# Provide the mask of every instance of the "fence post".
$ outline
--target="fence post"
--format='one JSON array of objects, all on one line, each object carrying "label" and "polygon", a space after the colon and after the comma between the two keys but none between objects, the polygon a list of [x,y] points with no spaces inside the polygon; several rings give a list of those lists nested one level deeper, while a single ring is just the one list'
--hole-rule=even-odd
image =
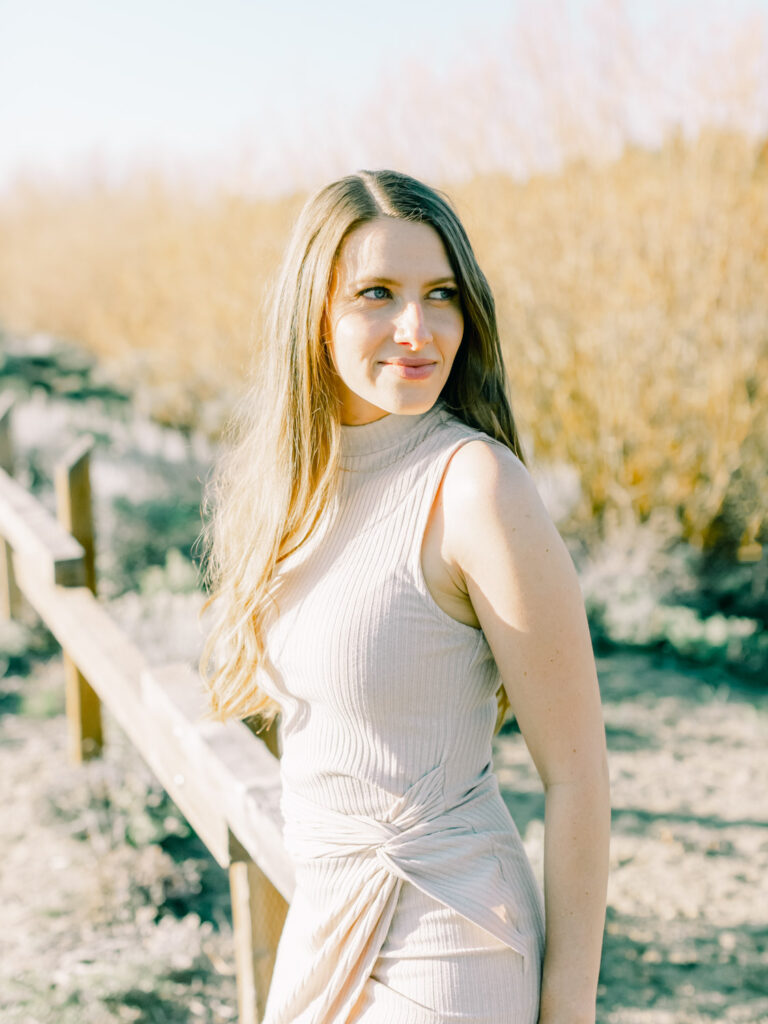
[{"label": "fence post", "polygon": [[253,861],[234,836],[230,832],[230,851],[232,859],[229,871],[236,967],[239,1024],[257,1024],[263,1017],[278,944],[288,909],[288,904],[269,879]]},{"label": "fence post", "polygon": [[[85,585],[96,595],[96,579],[90,479],[90,453],[94,443],[92,437],[86,437],[73,444],[55,468],[55,488],[58,520],[83,547],[85,552]],[[63,656],[66,686],[66,711],[68,724],[70,760],[76,763],[98,756],[103,746],[100,700],[65,650]]]},{"label": "fence post", "polygon": [[[16,583],[12,558],[12,548],[3,537],[0,541],[0,619],[6,620],[19,617],[22,605],[22,595]],[[14,403],[14,395],[7,391],[0,396],[0,467],[12,477],[14,469],[13,444],[11,430],[11,415]]]}]

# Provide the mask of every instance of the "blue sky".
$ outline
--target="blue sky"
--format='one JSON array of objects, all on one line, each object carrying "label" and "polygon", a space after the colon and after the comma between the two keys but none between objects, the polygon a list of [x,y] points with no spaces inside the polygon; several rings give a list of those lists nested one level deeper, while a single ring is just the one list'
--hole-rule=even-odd
[{"label": "blue sky", "polygon": [[[115,169],[160,159],[181,166],[211,161],[268,138],[289,137],[300,151],[305,127],[331,110],[338,124],[351,117],[378,118],[390,88],[396,92],[404,73],[418,92],[419,75],[439,72],[449,82],[453,67],[494,43],[520,11],[546,8],[551,18],[568,20],[576,34],[591,4],[584,0],[392,0],[379,4],[347,0],[91,0],[0,0],[0,187],[6,184],[20,168],[46,173],[67,171],[96,156]],[[736,20],[750,11],[768,12],[768,0],[625,0],[626,13],[637,31],[661,31],[672,14],[700,22],[702,9]],[[365,111],[366,97],[376,95],[376,109]]]}]

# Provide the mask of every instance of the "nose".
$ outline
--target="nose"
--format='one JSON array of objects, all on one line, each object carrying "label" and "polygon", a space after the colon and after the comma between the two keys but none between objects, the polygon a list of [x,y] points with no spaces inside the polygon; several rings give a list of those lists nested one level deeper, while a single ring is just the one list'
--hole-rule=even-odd
[{"label": "nose", "polygon": [[421,303],[412,301],[407,303],[396,319],[394,337],[395,342],[412,345],[426,343],[434,339],[427,324]]}]

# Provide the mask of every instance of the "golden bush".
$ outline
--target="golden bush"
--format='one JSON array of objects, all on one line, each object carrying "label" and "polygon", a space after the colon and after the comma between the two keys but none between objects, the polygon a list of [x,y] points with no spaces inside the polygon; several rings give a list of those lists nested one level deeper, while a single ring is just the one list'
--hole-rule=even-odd
[{"label": "golden bush", "polygon": [[[629,148],[618,161],[598,168],[582,162],[520,184],[498,175],[449,187],[496,293],[516,413],[535,460],[564,460],[578,468],[584,489],[574,523],[596,526],[608,515],[646,516],[665,509],[684,537],[699,545],[739,546],[747,552],[766,539],[768,496],[768,148],[736,134],[711,131],[690,142],[673,139],[657,152]],[[119,188],[43,189],[20,184],[0,202],[0,323],[13,333],[47,331],[85,346],[127,386],[140,392],[158,417],[216,431],[259,348],[262,299],[302,197],[258,202],[224,189],[203,199],[178,185],[146,177]]]}]

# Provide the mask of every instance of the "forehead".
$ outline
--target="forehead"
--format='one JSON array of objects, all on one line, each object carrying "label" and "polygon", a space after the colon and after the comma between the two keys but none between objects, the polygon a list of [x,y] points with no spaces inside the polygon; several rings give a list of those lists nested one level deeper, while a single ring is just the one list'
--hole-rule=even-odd
[{"label": "forehead", "polygon": [[378,276],[396,279],[400,276],[422,276],[430,280],[453,274],[442,239],[435,229],[429,224],[389,218],[379,218],[359,226],[348,235],[343,244],[336,263],[336,275],[343,280],[354,280],[361,277]]}]

